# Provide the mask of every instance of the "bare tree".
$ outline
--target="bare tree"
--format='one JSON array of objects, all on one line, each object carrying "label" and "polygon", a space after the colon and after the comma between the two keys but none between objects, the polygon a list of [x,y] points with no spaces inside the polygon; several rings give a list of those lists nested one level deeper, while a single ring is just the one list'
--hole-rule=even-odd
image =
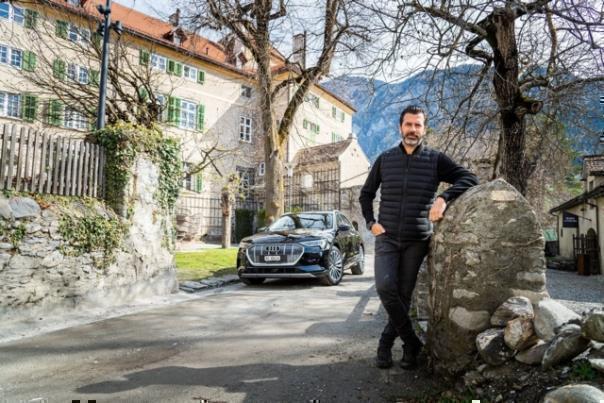
[{"label": "bare tree", "polygon": [[[291,73],[287,78],[277,83],[274,78],[277,73],[274,68],[274,55],[275,27],[289,14],[302,5],[291,2],[267,0],[256,0],[249,2],[234,0],[196,0],[190,8],[191,23],[197,26],[220,30],[225,29],[234,34],[251,53],[255,64],[255,73],[259,91],[262,130],[264,138],[264,151],[266,168],[265,179],[265,194],[267,218],[270,223],[284,212],[284,163],[287,140],[296,111],[313,85],[329,72],[336,51],[349,51],[358,48],[367,38],[367,28],[358,18],[358,14],[354,12],[354,4],[347,0],[328,0],[314,4],[312,10],[320,10],[323,14],[303,28],[309,35],[315,37],[320,44],[314,55],[316,61],[313,65],[296,62],[289,58],[282,61],[280,72],[286,71]],[[294,94],[288,102],[282,116],[276,116],[277,96],[291,87],[295,89]],[[277,127],[276,120],[280,122]]]},{"label": "bare tree", "polygon": [[[527,117],[539,114],[544,110],[544,104],[559,106],[561,102],[551,100],[564,98],[572,90],[588,84],[604,82],[604,6],[600,1],[580,0],[536,0],[528,2],[513,0],[481,1],[400,0],[394,1],[374,0],[362,3],[376,15],[383,42],[388,44],[376,58],[372,66],[376,72],[383,72],[386,64],[414,55],[421,63],[414,66],[433,76],[425,91],[447,92],[438,78],[439,71],[450,70],[463,63],[479,63],[463,82],[463,92],[455,94],[460,99],[450,113],[449,135],[465,131],[470,118],[480,116],[483,123],[473,125],[470,129],[492,132],[495,125],[499,132],[499,143],[494,174],[503,176],[522,193],[526,193],[528,180],[536,168],[539,156],[538,146],[527,153]],[[558,114],[549,112],[546,116],[552,117]]]}]

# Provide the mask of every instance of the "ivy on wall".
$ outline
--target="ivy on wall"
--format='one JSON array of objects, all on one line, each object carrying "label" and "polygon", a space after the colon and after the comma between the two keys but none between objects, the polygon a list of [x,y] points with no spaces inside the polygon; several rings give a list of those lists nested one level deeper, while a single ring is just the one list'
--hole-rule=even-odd
[{"label": "ivy on wall", "polygon": [[161,130],[157,127],[149,128],[128,123],[119,123],[113,126],[107,127],[92,134],[94,139],[105,148],[106,158],[105,172],[106,188],[105,198],[109,204],[124,217],[128,216],[126,206],[129,202],[125,200],[126,190],[132,173],[133,163],[138,155],[145,155],[153,162],[159,166],[160,174],[158,190],[154,196],[160,206],[168,211],[172,211],[178,196],[183,173],[180,155],[180,146],[177,140],[164,136]]}]

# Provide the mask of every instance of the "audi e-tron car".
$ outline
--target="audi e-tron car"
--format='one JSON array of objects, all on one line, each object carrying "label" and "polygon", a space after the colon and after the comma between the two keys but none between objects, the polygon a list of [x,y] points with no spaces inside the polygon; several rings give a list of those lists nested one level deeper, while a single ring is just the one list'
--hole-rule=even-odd
[{"label": "audi e-tron car", "polygon": [[362,274],[364,270],[364,247],[361,236],[353,224],[339,211],[309,211],[297,213],[286,213],[261,232],[241,240],[237,258],[238,275],[245,284],[252,285],[262,284],[266,278],[321,278],[326,285],[336,285],[342,280],[345,270],[350,269],[353,274]]}]

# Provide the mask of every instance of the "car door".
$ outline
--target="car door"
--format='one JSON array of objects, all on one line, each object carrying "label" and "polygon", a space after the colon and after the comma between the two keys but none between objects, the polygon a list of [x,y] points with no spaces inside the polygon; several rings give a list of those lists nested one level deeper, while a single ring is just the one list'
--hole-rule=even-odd
[{"label": "car door", "polygon": [[351,228],[348,232],[349,251],[349,256],[353,256],[358,253],[361,241],[361,237],[358,231],[354,227],[348,218],[343,214],[341,214],[343,222]]},{"label": "car door", "polygon": [[345,260],[351,255],[351,251],[350,232],[353,228],[352,227],[348,230],[344,231],[338,230],[341,225],[350,225],[340,213],[336,213],[336,225],[337,233],[336,238],[340,247],[342,253]]}]

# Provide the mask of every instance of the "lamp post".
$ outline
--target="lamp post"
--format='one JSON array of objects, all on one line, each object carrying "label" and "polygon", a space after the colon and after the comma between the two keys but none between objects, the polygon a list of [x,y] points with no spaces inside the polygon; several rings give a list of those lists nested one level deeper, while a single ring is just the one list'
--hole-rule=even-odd
[{"label": "lamp post", "polygon": [[106,6],[98,5],[97,9],[104,19],[101,26],[100,24],[97,32],[103,37],[102,48],[102,54],[99,89],[99,100],[97,112],[97,122],[96,126],[97,130],[103,129],[105,125],[106,95],[107,85],[108,64],[109,60],[109,50],[110,28],[114,29],[119,36],[123,30],[121,22],[117,21],[113,24],[111,24],[111,0],[106,0]]}]

